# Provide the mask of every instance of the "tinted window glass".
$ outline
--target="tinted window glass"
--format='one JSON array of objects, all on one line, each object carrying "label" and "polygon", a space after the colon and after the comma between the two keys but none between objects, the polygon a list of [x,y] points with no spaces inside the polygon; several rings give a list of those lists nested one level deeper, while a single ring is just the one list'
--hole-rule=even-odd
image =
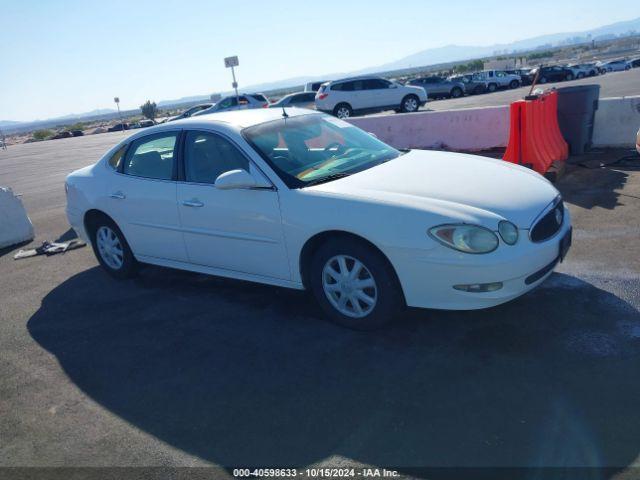
[{"label": "tinted window glass", "polygon": [[267,102],[267,98],[264,95],[260,94],[251,94],[248,96],[250,96],[256,100],[260,101],[261,102]]},{"label": "tinted window glass", "polygon": [[222,108],[228,108],[237,105],[237,101],[236,97],[227,97],[219,103],[219,107]]},{"label": "tinted window glass", "polygon": [[178,133],[172,133],[170,134],[161,134],[137,140],[133,145],[124,165],[124,173],[131,175],[155,179],[172,180],[174,153]]},{"label": "tinted window glass", "polygon": [[249,163],[246,157],[233,145],[225,139],[215,134],[191,131],[187,133],[185,144],[185,175],[187,181],[192,182],[213,184],[219,175],[232,170],[241,169],[249,171]]},{"label": "tinted window glass", "polygon": [[125,144],[112,155],[108,162],[109,166],[115,170],[118,170],[122,162],[123,157],[128,145]]},{"label": "tinted window glass", "polygon": [[363,82],[364,84],[364,89],[367,90],[381,89],[385,89],[389,88],[389,82],[379,79],[368,79]]}]

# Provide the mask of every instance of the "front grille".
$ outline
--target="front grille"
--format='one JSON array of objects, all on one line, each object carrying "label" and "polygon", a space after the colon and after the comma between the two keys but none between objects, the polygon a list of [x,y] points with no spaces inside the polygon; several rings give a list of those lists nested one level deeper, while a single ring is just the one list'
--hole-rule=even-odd
[{"label": "front grille", "polygon": [[563,201],[561,200],[536,223],[531,230],[530,237],[533,242],[542,242],[554,236],[561,228],[564,218],[564,208]]}]

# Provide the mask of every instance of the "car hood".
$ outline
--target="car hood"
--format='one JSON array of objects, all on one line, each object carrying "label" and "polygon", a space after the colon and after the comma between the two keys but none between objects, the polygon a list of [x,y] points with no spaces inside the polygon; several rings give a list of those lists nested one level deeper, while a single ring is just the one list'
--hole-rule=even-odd
[{"label": "car hood", "polygon": [[507,219],[521,228],[529,228],[538,215],[557,197],[558,191],[543,177],[531,170],[503,161],[475,155],[433,151],[413,150],[395,159],[348,177],[307,188],[313,192],[355,197],[363,199],[425,210],[448,218],[453,221],[476,221],[494,223],[500,219]]}]

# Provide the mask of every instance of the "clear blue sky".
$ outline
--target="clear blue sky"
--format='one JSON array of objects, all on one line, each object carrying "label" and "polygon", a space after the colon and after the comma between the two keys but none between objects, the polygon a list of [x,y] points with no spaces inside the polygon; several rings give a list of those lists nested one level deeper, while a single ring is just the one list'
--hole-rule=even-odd
[{"label": "clear blue sky", "polygon": [[230,89],[230,72],[224,69],[222,57],[235,54],[240,56],[239,82],[241,86],[297,76],[349,71],[393,61],[426,48],[451,44],[484,45],[509,42],[543,34],[582,30],[636,17],[640,14],[637,0],[537,0],[533,2],[498,0],[400,0],[326,0],[315,2],[280,0],[255,1],[73,0],[0,0],[0,120],[31,120],[114,107],[113,96],[120,96],[122,108],[135,108],[148,99],[157,101]]}]

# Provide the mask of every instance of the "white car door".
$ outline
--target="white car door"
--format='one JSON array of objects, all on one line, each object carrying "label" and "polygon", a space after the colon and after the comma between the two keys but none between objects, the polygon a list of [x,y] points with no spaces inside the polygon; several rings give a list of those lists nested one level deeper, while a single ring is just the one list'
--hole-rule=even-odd
[{"label": "white car door", "polygon": [[237,169],[244,169],[257,176],[263,175],[236,145],[220,134],[208,131],[187,131],[184,140],[184,179],[177,184],[178,207],[184,239],[190,263],[228,270],[282,279],[290,279],[290,273],[284,241],[278,194],[275,189],[258,188],[252,189],[218,189],[213,185],[220,174]]},{"label": "white car door", "polygon": [[180,130],[145,136],[134,141],[128,148],[124,159],[108,181],[107,200],[107,212],[115,221],[123,233],[135,255],[182,261],[187,259],[181,232],[176,198],[175,163],[178,141]]}]

